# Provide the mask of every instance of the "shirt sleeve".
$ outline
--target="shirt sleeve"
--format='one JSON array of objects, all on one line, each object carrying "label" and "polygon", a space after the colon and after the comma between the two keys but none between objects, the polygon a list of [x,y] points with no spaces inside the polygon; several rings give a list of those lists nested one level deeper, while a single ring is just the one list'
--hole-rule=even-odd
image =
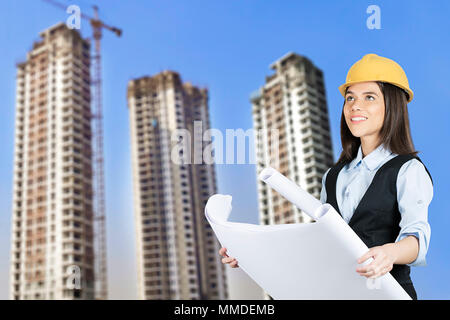
[{"label": "shirt sleeve", "polygon": [[398,206],[401,216],[400,226],[401,230],[395,242],[397,242],[410,235],[415,236],[419,242],[419,251],[416,260],[409,264],[409,266],[426,266],[426,254],[428,250],[430,240],[431,232],[430,226],[428,222],[428,208],[433,197],[433,186],[430,178],[423,164],[418,159],[413,159],[402,165],[397,178],[397,196]]},{"label": "shirt sleeve", "polygon": [[331,168],[329,168],[324,174],[322,178],[322,187],[320,195],[320,200],[322,204],[326,203],[327,197],[326,191],[326,187],[325,180],[326,182],[326,177]]}]

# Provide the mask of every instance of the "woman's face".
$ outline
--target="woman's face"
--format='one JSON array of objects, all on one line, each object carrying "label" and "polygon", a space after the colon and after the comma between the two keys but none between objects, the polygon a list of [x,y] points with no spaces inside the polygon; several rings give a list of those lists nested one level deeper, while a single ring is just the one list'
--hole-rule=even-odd
[{"label": "woman's face", "polygon": [[375,82],[361,82],[348,87],[347,92],[345,96],[344,113],[346,123],[354,137],[366,138],[371,137],[377,140],[384,121],[385,109],[384,97],[377,83]]}]

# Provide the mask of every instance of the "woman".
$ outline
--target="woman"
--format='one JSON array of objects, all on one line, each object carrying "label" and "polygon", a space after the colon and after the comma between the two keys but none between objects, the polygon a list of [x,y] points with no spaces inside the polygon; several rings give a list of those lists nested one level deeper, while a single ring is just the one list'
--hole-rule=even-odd
[{"label": "woman", "polygon": [[[360,275],[369,278],[376,278],[389,272],[413,299],[417,299],[416,292],[410,277],[410,266],[425,265],[425,256],[428,249],[431,231],[427,220],[428,208],[433,196],[433,186],[431,176],[414,149],[409,127],[407,104],[413,97],[406,75],[401,67],[395,61],[373,54],[367,54],[350,68],[346,82],[338,88],[345,99],[341,119],[341,141],[343,150],[337,163],[326,171],[322,179],[321,203],[330,203],[370,249],[356,263],[361,264],[370,258],[374,258],[371,263],[355,269]],[[226,248],[221,248],[218,253],[223,256],[222,262],[234,268],[238,267],[238,261],[226,254]]]}]

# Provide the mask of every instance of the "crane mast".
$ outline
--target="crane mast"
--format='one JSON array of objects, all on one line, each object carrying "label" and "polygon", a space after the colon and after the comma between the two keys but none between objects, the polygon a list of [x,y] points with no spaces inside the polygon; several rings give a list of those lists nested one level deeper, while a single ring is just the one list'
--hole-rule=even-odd
[{"label": "crane mast", "polygon": [[95,49],[92,61],[92,86],[93,98],[92,96],[93,107],[91,107],[94,112],[92,116],[93,123],[94,151],[94,229],[94,250],[95,254],[94,258],[95,272],[95,295],[96,299],[107,299],[107,266],[106,243],[106,232],[104,174],[103,126],[102,86],[101,65],[101,39],[102,35],[101,24],[98,18],[98,8],[94,5],[94,20],[90,20],[93,31],[93,36],[95,44]]}]

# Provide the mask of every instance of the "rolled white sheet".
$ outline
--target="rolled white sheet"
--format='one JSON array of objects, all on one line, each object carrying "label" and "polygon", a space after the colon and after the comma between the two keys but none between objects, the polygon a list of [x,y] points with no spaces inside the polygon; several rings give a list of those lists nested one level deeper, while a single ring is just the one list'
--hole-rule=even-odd
[{"label": "rolled white sheet", "polygon": [[370,281],[356,273],[357,259],[369,249],[339,215],[330,204],[323,204],[319,208],[322,214],[316,223],[261,225],[231,222],[227,220],[232,209],[231,203],[232,199],[229,195],[215,194],[209,198],[205,208],[206,217],[222,246],[227,248],[229,256],[235,257],[239,263],[240,268],[245,272],[260,286],[275,299],[411,299],[389,272],[375,281]]},{"label": "rolled white sheet", "polygon": [[295,183],[283,175],[275,169],[267,167],[260,172],[259,179],[263,181],[292,203],[311,217],[312,219],[317,220],[321,211],[318,209],[321,207],[322,203]]},{"label": "rolled white sheet", "polygon": [[[265,168],[258,177],[316,221],[317,223],[295,224],[259,225],[232,222],[228,221],[232,208],[230,195],[215,194],[209,198],[205,208],[205,215],[222,246],[228,248],[228,254],[238,260],[241,268],[268,293],[275,299],[411,299],[390,273],[373,280],[362,277],[356,273],[357,259],[367,252],[367,247],[330,204],[323,204],[296,184],[272,168]],[[371,258],[363,264],[371,263]]]}]

